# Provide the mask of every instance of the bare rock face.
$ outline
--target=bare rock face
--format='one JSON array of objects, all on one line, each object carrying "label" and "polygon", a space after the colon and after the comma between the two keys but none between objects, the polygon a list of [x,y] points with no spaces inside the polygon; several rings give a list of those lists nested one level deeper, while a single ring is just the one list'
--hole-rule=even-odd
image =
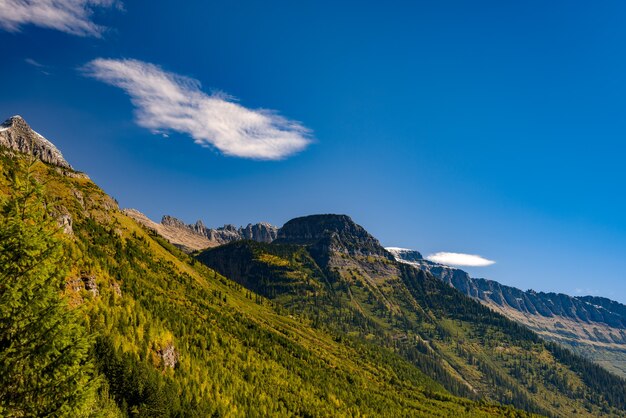
[{"label": "bare rock face", "polygon": [[235,241],[246,239],[262,242],[269,243],[277,238],[278,228],[268,223],[249,224],[245,227],[237,227],[231,223],[218,228],[208,228],[200,220],[193,224],[188,225],[176,218],[167,215],[162,218],[161,225],[180,230],[184,230],[203,237],[215,245],[220,245]]},{"label": "bare rock face", "polygon": [[59,226],[65,234],[69,235],[73,235],[73,224],[71,216],[68,214],[64,214],[59,217],[57,223],[58,221]]},{"label": "bare rock face", "polygon": [[[68,281],[66,287],[70,290],[75,293],[79,293],[80,291],[85,290],[91,293],[93,297],[97,297],[100,295],[97,283],[96,282],[96,277],[93,275],[88,275],[84,273],[81,273],[80,277],[75,278]],[[80,301],[82,304],[82,297]]]},{"label": "bare rock face", "polygon": [[392,255],[387,252],[380,244],[378,240],[371,235],[361,226],[356,224],[348,215],[326,214],[295,218],[289,221],[278,231],[277,243],[304,245],[309,246],[314,252],[322,254],[335,252],[361,256],[380,256],[384,258],[393,259]]},{"label": "bare rock face", "polygon": [[273,241],[277,238],[278,228],[270,224],[265,222],[254,224],[249,224],[244,228],[240,228],[240,233],[244,239],[254,240],[255,241],[269,243]]},{"label": "bare rock face", "polygon": [[175,348],[172,342],[170,342],[162,348],[157,351],[157,352],[163,363],[166,368],[174,368],[178,362],[179,354]]},{"label": "bare rock face", "polygon": [[112,281],[110,284],[110,285],[114,292],[116,296],[121,297],[122,295],[121,287],[120,286],[118,282]]},{"label": "bare rock face", "polygon": [[13,116],[0,125],[0,145],[21,153],[32,155],[44,162],[71,170],[72,168],[69,163],[65,160],[60,151],[49,141],[41,135],[34,131],[25,121],[21,116]]},{"label": "bare rock face", "polygon": [[95,276],[82,276],[81,279],[84,285],[85,290],[89,292],[95,297],[99,296],[99,290],[97,285]]}]

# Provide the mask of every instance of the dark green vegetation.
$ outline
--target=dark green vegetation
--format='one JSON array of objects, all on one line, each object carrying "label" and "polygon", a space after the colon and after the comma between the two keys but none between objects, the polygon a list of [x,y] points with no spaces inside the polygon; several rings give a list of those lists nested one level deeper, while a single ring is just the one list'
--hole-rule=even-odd
[{"label": "dark green vegetation", "polygon": [[538,337],[535,333],[480,304],[422,270],[397,262],[368,233],[345,216],[319,215],[292,220],[281,229],[277,240],[271,244],[242,241],[207,250],[197,255],[199,260],[254,292],[269,298],[286,313],[306,319],[311,326],[331,334],[347,345],[366,343],[381,347],[406,359],[455,395],[513,405],[518,408],[541,414],[559,416],[592,415],[623,416],[626,408],[626,382],[595,364]]},{"label": "dark green vegetation", "polygon": [[[21,163],[26,157],[0,154],[0,194],[8,199],[1,219],[0,286],[2,293],[2,334],[0,338],[0,404],[3,416],[142,416],[146,417],[199,416],[522,416],[526,414],[506,406],[458,397],[421,371],[407,355],[402,357],[394,344],[380,345],[378,339],[327,329],[314,322],[310,315],[293,312],[290,308],[262,297],[195,261],[159,237],[150,234],[120,212],[114,201],[82,174],[37,162],[31,169],[33,178],[44,184],[44,194],[33,201],[33,211],[10,212],[23,195],[14,178],[27,178]],[[25,341],[40,343],[43,347],[21,347]],[[18,256],[20,269],[8,269]],[[62,219],[66,233],[53,226]],[[31,387],[21,386],[21,379],[27,379]],[[19,321],[19,331],[11,326]],[[283,261],[271,259],[272,265]]]},{"label": "dark green vegetation", "polygon": [[77,312],[68,310],[59,292],[64,282],[63,242],[55,236],[58,228],[44,209],[44,198],[41,187],[29,174],[26,166],[8,173],[15,193],[10,199],[3,198],[0,210],[0,416],[35,416],[64,415],[79,416],[84,415],[86,409],[97,410],[95,402],[93,363],[88,354],[90,343],[84,328],[76,324]]}]

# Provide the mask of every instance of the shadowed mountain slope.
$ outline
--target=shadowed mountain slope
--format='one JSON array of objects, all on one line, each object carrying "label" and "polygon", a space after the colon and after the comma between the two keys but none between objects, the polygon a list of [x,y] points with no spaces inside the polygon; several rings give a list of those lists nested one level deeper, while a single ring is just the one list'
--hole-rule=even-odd
[{"label": "shadowed mountain slope", "polygon": [[424,260],[417,251],[394,248],[388,249],[398,260],[429,272],[444,282],[509,318],[527,326],[546,339],[560,343],[572,350],[600,364],[607,369],[626,378],[626,306],[614,301],[604,298],[588,296],[582,297],[574,297],[563,294],[538,292],[533,290],[525,291],[490,280],[472,278],[465,271]]},{"label": "shadowed mountain slope", "polygon": [[363,228],[344,215],[314,215],[291,220],[279,231],[277,240],[270,244],[241,241],[206,250],[196,255],[199,260],[246,287],[267,297],[293,314],[309,318],[313,327],[337,334],[348,341],[366,341],[395,352],[457,395],[506,403],[529,411],[553,416],[600,415],[604,413],[624,416],[626,383],[600,367],[540,338],[537,334],[491,310],[434,277],[431,273],[397,261]]}]

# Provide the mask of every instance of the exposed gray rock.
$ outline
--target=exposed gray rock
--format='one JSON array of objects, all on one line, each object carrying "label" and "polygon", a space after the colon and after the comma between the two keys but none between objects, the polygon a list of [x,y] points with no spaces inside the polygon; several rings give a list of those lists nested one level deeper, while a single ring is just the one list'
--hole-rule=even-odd
[{"label": "exposed gray rock", "polygon": [[112,281],[110,284],[110,285],[114,292],[119,298],[120,296],[121,298],[122,294],[121,288],[118,282]]},{"label": "exposed gray rock", "polygon": [[419,262],[424,259],[421,253],[415,250],[408,249],[396,247],[387,247],[386,250],[390,252],[398,261],[413,262]]},{"label": "exposed gray rock", "polygon": [[278,229],[270,224],[268,223],[263,222],[255,224],[249,224],[244,228],[238,230],[244,239],[254,240],[255,241],[269,243],[273,241],[277,238],[277,233]]},{"label": "exposed gray rock", "polygon": [[85,290],[91,293],[93,297],[99,296],[99,290],[97,285],[95,276],[82,273],[80,277],[68,280],[66,287],[67,288],[74,292],[79,292]]},{"label": "exposed gray rock", "polygon": [[170,368],[174,368],[178,362],[179,354],[175,348],[172,342],[168,342],[166,346],[158,350],[157,353],[161,358],[164,366]]},{"label": "exposed gray rock", "polygon": [[162,218],[161,224],[165,226],[186,230],[201,236],[216,244],[220,245],[239,240],[246,239],[268,243],[273,241],[277,236],[278,228],[268,223],[249,224],[245,227],[236,227],[235,225],[229,224],[223,226],[215,229],[206,227],[203,222],[199,220],[194,224],[188,225],[176,218],[167,215]]},{"label": "exposed gray rock", "polygon": [[296,218],[289,221],[278,231],[277,243],[307,245],[316,253],[323,253],[336,252],[362,256],[379,256],[390,259],[394,259],[381,245],[377,239],[367,232],[364,228],[357,224],[347,215],[326,214],[322,215],[314,215]]},{"label": "exposed gray rock", "polygon": [[89,292],[95,297],[99,296],[99,290],[97,285],[95,276],[82,276],[81,279],[84,285],[85,290]]},{"label": "exposed gray rock", "polygon": [[68,162],[63,157],[60,151],[49,141],[41,135],[36,132],[19,116],[13,116],[0,125],[0,145],[21,153],[32,155],[44,162],[71,170],[72,168]]},{"label": "exposed gray rock", "polygon": [[73,235],[73,224],[71,216],[68,214],[63,214],[58,218],[58,222],[59,226],[65,234],[69,235]]}]

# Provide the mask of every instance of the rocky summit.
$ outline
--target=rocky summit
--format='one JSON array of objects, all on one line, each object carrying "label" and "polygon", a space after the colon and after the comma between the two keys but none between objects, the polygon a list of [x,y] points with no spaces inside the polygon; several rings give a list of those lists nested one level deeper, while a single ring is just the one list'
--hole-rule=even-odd
[{"label": "rocky summit", "polygon": [[30,127],[22,117],[16,115],[5,121],[0,127],[0,145],[20,153],[32,155],[44,162],[64,168],[72,169],[70,165],[64,158],[60,151],[49,141]]},{"label": "rocky summit", "polygon": [[278,237],[275,243],[307,245],[325,252],[329,251],[346,253],[351,255],[372,256],[389,256],[378,240],[368,233],[364,228],[356,224],[348,215],[326,214],[300,217],[290,220],[278,231]]}]

